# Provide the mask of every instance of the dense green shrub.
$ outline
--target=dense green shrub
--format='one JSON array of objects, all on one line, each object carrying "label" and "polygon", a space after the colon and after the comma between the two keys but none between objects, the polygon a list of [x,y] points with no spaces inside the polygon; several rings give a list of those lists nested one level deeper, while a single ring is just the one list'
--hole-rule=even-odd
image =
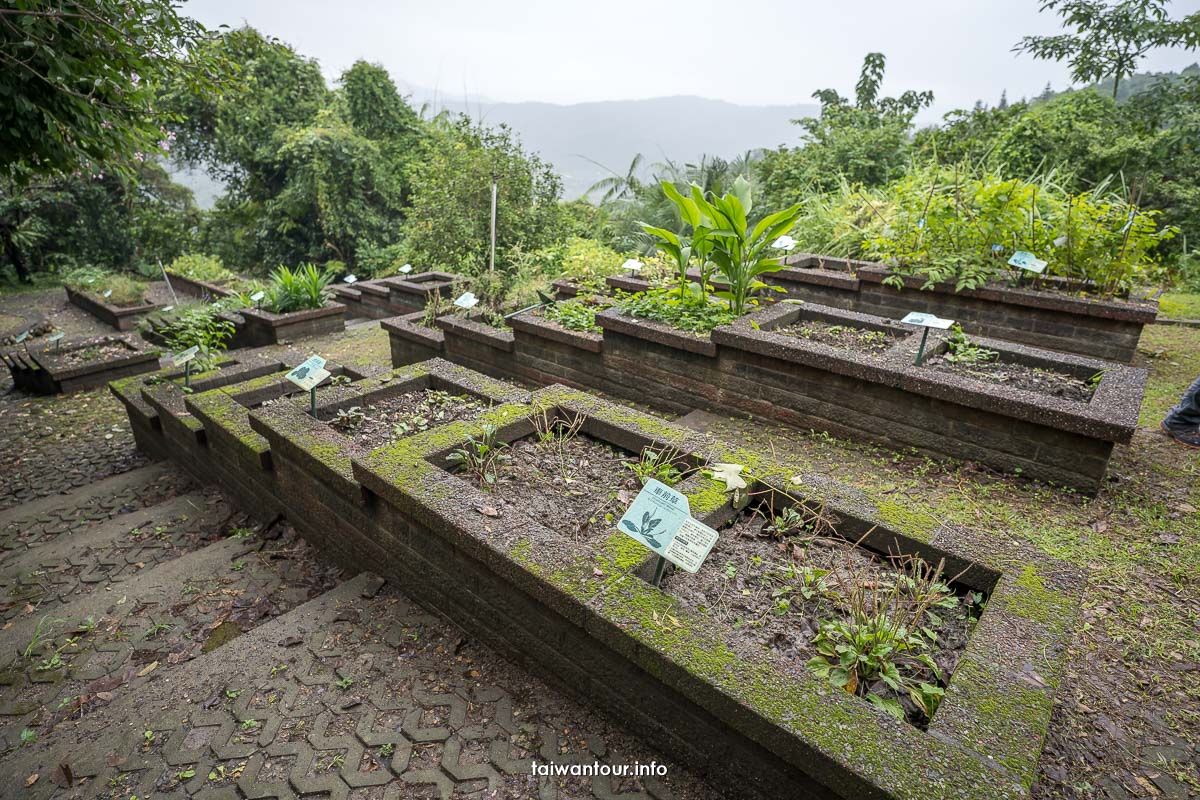
[{"label": "dense green shrub", "polygon": [[220,258],[209,255],[190,253],[177,257],[167,268],[167,272],[173,275],[177,275],[194,280],[210,283],[219,283],[236,279],[237,274],[223,267]]},{"label": "dense green shrub", "polygon": [[309,263],[300,266],[293,270],[283,266],[276,268],[270,275],[263,307],[274,313],[283,313],[322,308],[332,294],[328,288],[334,276],[332,272],[319,270],[314,264]]}]

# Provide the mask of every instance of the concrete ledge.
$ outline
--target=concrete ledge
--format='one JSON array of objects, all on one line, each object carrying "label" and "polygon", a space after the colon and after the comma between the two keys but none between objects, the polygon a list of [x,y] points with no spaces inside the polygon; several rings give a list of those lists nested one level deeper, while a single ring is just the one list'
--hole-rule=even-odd
[{"label": "concrete ledge", "polygon": [[135,328],[141,316],[162,308],[158,305],[147,303],[135,306],[122,307],[107,303],[102,298],[90,293],[78,292],[68,287],[63,287],[70,302],[103,322],[120,331],[129,331]]},{"label": "concrete ledge", "polygon": [[[17,388],[33,393],[42,394],[63,393],[93,388],[121,378],[157,370],[159,366],[159,350],[147,346],[135,337],[127,336],[105,336],[60,340],[57,345],[42,341],[25,348],[13,348],[0,352],[0,357],[9,367]],[[97,361],[80,364],[68,364],[68,354],[89,348],[118,345],[125,349],[125,354]]]}]

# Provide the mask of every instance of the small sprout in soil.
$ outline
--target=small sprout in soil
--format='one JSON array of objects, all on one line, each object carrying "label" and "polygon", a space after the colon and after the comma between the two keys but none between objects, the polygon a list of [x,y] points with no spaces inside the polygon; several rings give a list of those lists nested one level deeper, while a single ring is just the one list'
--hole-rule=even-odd
[{"label": "small sprout in soil", "polygon": [[244,719],[240,725],[241,730],[246,731],[251,730],[257,727],[259,723],[256,719]]},{"label": "small sprout in soil", "polygon": [[351,678],[347,677],[343,677],[337,681],[336,685],[340,690],[345,691],[352,687],[355,681]]},{"label": "small sprout in soil", "polygon": [[585,420],[582,414],[576,414],[569,418],[559,418],[549,410],[543,409],[531,415],[529,419],[533,426],[539,443],[546,444],[568,441],[576,436],[582,427]]},{"label": "small sprout in soil", "polygon": [[673,486],[682,480],[684,474],[675,464],[679,456],[678,452],[673,449],[654,450],[650,447],[645,447],[642,451],[639,461],[627,465],[638,478],[641,484],[645,485],[650,479],[655,479],[669,486]]},{"label": "small sprout in soil", "polygon": [[379,748],[379,755],[385,758],[389,758],[394,754],[396,745],[393,743],[386,743]]},{"label": "small sprout in soil", "polygon": [[78,627],[77,630],[82,633],[89,633],[95,630],[97,624],[94,616],[89,616],[81,622]]},{"label": "small sprout in soil", "polygon": [[346,375],[334,375],[329,382],[329,386],[349,386],[352,382],[350,377]]},{"label": "small sprout in soil", "polygon": [[155,622],[152,621],[144,637],[146,640],[155,638],[161,634],[170,630],[174,627],[169,623]]},{"label": "small sprout in soil", "polygon": [[196,773],[195,769],[188,769],[177,773],[176,777],[178,781],[182,781],[189,780],[194,777]]},{"label": "small sprout in soil", "polygon": [[145,729],[143,735],[144,741],[146,745],[152,744],[155,739],[155,734],[153,730]]},{"label": "small sprout in soil", "polygon": [[233,539],[245,539],[253,537],[255,533],[254,529],[238,526],[230,528],[228,536]]},{"label": "small sprout in soil", "polygon": [[998,352],[981,347],[973,343],[966,335],[960,325],[954,325],[951,329],[951,333],[948,343],[948,351],[945,356],[946,360],[953,363],[973,365],[988,362],[998,358]]},{"label": "small sprout in soil", "polygon": [[37,732],[29,728],[25,728],[20,731],[20,741],[22,745],[31,744],[35,743],[37,739]]},{"label": "small sprout in soil", "polygon": [[274,677],[278,673],[285,672],[288,668],[288,664],[279,664],[272,667],[271,672],[271,676]]},{"label": "small sprout in soil", "polygon": [[362,408],[358,406],[353,406],[347,409],[339,409],[335,418],[330,423],[332,427],[342,430],[352,430],[360,425],[367,418]]},{"label": "small sprout in soil", "polygon": [[1105,370],[1101,370],[1090,377],[1086,382],[1087,387],[1093,391],[1098,388],[1099,385],[1104,377],[1106,372]]},{"label": "small sprout in soil", "polygon": [[68,695],[59,700],[56,707],[59,710],[66,708],[74,704],[78,698],[78,695]]},{"label": "small sprout in soil", "polygon": [[225,692],[225,697],[230,700],[237,699],[241,692],[241,690],[237,690],[227,689]]},{"label": "small sprout in soil", "polygon": [[469,436],[462,446],[448,455],[447,460],[452,466],[474,478],[482,488],[490,488],[497,482],[501,468],[509,461],[508,444],[496,442],[497,427],[493,425],[485,425],[480,437]]},{"label": "small sprout in soil", "polygon": [[236,572],[241,572],[245,567],[247,563],[243,560],[239,560],[234,562],[232,566],[232,570]]}]

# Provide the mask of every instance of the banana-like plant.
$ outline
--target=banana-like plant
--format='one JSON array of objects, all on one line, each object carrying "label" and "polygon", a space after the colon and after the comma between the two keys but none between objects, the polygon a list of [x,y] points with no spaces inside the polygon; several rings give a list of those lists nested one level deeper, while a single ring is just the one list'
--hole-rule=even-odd
[{"label": "banana-like plant", "polygon": [[691,228],[691,241],[686,245],[680,236],[668,230],[643,224],[643,230],[656,238],[659,249],[676,261],[681,297],[692,290],[686,275],[693,256],[697,259],[701,274],[698,296],[703,301],[706,288],[710,283],[717,287],[716,296],[728,301],[731,310],[739,315],[744,313],[752,292],[768,287],[758,276],[781,269],[780,260],[768,253],[774,241],[793,227],[802,212],[799,204],[767,216],[751,227],[748,219],[753,207],[751,187],[744,177],[739,176],[732,191],[719,197],[709,192],[707,197],[699,186],[692,183],[689,196],[682,195],[671,183],[663,183],[663,192],[675,203],[683,221]]}]

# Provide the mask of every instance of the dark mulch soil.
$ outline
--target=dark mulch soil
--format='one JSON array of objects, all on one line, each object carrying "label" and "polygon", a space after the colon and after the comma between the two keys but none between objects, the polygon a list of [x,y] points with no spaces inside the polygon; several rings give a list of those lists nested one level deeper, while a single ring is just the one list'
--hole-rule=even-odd
[{"label": "dark mulch soil", "polygon": [[1066,373],[997,360],[971,364],[948,361],[944,355],[936,355],[926,360],[924,365],[939,371],[958,374],[1009,387],[1087,403],[1095,392],[1087,382]]},{"label": "dark mulch soil", "polygon": [[583,435],[540,442],[536,436],[516,441],[507,449],[508,461],[501,466],[498,478],[491,492],[495,500],[495,514],[504,516],[512,512],[505,507],[510,506],[544,526],[576,542],[599,542],[611,535],[616,521],[641,489],[641,483],[629,466],[639,463],[638,457]]},{"label": "dark mulch soil", "polygon": [[844,348],[858,352],[872,354],[882,353],[892,346],[898,337],[891,333],[813,320],[803,320],[794,324],[772,331],[782,335],[805,339],[834,347]]},{"label": "dark mulch soil", "polygon": [[[731,649],[750,659],[765,652],[780,661],[787,673],[806,674],[808,661],[818,654],[813,642],[823,622],[851,618],[847,599],[852,585],[868,586],[885,595],[897,581],[911,573],[911,564],[887,559],[834,535],[826,523],[811,517],[780,534],[774,522],[761,511],[748,510],[723,529],[703,568],[694,575],[677,569],[664,578],[663,590],[728,628],[726,640]],[[930,655],[939,668],[944,688],[964,649],[977,616],[969,595],[942,585],[941,602],[924,613],[921,624],[937,637],[924,636]],[[907,696],[899,698],[912,724],[923,725],[927,720]],[[926,667],[900,668],[903,675],[931,683],[938,683]],[[895,695],[880,680],[873,685],[860,687],[859,695],[870,691],[889,698]]]},{"label": "dark mulch soil", "polygon": [[486,401],[464,395],[454,395],[440,390],[424,389],[402,394],[358,408],[345,410],[340,415],[325,413],[319,417],[340,433],[351,440],[355,448],[366,451],[450,422],[473,419],[489,408]]},{"label": "dark mulch soil", "polygon": [[57,365],[64,367],[72,367],[122,358],[126,358],[134,352],[122,343],[104,343],[79,349],[56,353],[52,348],[47,351],[47,355],[54,358]]}]

